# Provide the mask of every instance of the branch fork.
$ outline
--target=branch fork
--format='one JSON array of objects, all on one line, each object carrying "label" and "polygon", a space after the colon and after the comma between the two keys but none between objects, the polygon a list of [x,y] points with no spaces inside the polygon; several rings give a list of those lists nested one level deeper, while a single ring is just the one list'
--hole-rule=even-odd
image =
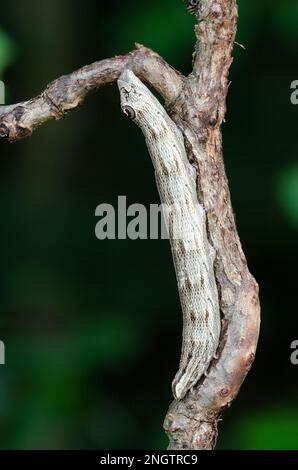
[{"label": "branch fork", "polygon": [[12,142],[28,137],[41,125],[52,119],[60,119],[83,103],[85,98],[102,86],[115,83],[126,68],[131,69],[139,78],[157,91],[163,98],[173,120],[183,132],[189,160],[195,163],[198,169],[198,198],[206,210],[209,240],[216,253],[215,273],[220,300],[222,327],[218,357],[213,360],[207,374],[184,399],[172,402],[163,426],[170,439],[169,450],[192,450],[213,449],[216,443],[218,422],[222,413],[234,400],[254,360],[259,335],[260,313],[258,286],[249,271],[237,232],[223,160],[221,126],[224,120],[228,87],[228,78],[237,23],[237,11],[236,0],[187,0],[188,10],[199,18],[196,27],[195,59],[192,73],[186,77],[166,63],[158,54],[138,43],[135,50],[126,55],[100,61],[84,67],[49,84],[44,92],[32,99],[13,105],[0,107],[0,137]]}]

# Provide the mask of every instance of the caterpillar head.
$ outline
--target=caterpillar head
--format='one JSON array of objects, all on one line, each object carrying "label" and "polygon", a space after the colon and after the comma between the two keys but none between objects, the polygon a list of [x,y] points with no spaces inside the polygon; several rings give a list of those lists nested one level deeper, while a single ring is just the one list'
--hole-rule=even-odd
[{"label": "caterpillar head", "polygon": [[154,117],[152,113],[152,101],[156,104],[157,108],[161,107],[159,102],[149,90],[131,70],[126,69],[121,75],[118,80],[118,87],[120,92],[121,102],[121,107],[124,114],[142,127],[146,124],[148,128],[154,127]]},{"label": "caterpillar head", "polygon": [[191,13],[192,14],[196,14],[197,12],[197,8],[199,4],[199,0],[188,0],[186,1],[187,5],[187,11]]}]

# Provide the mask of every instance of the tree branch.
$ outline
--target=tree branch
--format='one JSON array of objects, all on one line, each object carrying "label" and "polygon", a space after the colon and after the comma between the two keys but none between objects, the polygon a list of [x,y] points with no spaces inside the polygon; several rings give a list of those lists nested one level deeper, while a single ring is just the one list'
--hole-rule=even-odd
[{"label": "tree branch", "polygon": [[141,46],[129,54],[94,63],[51,83],[43,93],[29,101],[0,108],[0,137],[14,141],[30,135],[37,127],[51,119],[58,119],[82,103],[86,96],[101,86],[114,83],[125,68],[129,68],[144,81],[156,89],[166,101],[167,108],[173,119],[183,132],[189,159],[197,164],[199,172],[198,183],[198,198],[206,210],[209,239],[216,251],[215,270],[219,293],[222,316],[222,329],[218,357],[212,362],[207,376],[182,400],[173,402],[166,417],[164,427],[170,438],[170,449],[213,449],[217,436],[217,424],[222,411],[229,406],[236,396],[254,360],[259,334],[260,309],[257,284],[249,271],[237,232],[223,160],[221,126],[225,117],[229,70],[232,60],[231,56],[236,31],[237,15],[236,0],[187,0],[189,11],[196,14],[198,20],[196,28],[196,54],[193,71],[186,79],[154,52]]},{"label": "tree branch", "polygon": [[231,55],[236,32],[237,16],[236,0],[201,0],[196,9],[198,21],[196,28],[196,56],[193,72],[186,80],[182,92],[172,108],[172,117],[184,132],[189,159],[196,162],[199,168],[198,197],[207,212],[209,239],[217,253],[215,269],[219,292],[222,316],[222,330],[218,356],[211,365],[207,377],[201,381],[193,392],[188,394],[184,400],[172,403],[164,424],[170,439],[170,449],[213,449],[217,438],[217,424],[221,414],[234,400],[254,360],[259,334],[260,309],[257,284],[249,272],[236,227],[222,155],[222,144],[221,125],[225,116],[228,85],[228,73],[232,60]]},{"label": "tree branch", "polygon": [[167,105],[175,100],[179,94],[183,85],[184,77],[169,65],[155,52],[137,43],[135,50],[126,55],[100,61],[84,67],[70,74],[59,78],[47,86],[46,90],[36,97],[27,101],[13,105],[0,107],[0,137],[5,138],[11,142],[30,136],[34,130],[51,119],[61,119],[65,114],[81,105],[85,98],[101,86],[113,84],[119,77],[125,68],[129,68],[144,81],[156,89],[165,100]]}]

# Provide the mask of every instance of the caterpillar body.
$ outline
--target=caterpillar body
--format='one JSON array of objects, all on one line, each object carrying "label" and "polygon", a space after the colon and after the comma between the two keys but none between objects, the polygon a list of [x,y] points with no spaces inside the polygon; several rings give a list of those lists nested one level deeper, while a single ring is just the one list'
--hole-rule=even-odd
[{"label": "caterpillar body", "polygon": [[214,271],[215,251],[208,241],[205,210],[198,200],[196,188],[196,171],[187,158],[183,136],[181,132],[160,103],[144,84],[129,70],[124,70],[118,81],[122,111],[142,129],[154,167],[157,185],[167,222],[183,316],[182,352],[178,371],[172,383],[173,396],[178,400],[182,399],[191,388],[195,386],[207,369],[216,352],[218,346],[220,333],[220,314],[218,294]]}]

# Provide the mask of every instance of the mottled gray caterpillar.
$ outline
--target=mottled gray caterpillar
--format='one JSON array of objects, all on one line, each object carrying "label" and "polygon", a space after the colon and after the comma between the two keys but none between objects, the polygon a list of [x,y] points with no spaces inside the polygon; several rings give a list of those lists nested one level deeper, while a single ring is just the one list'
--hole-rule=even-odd
[{"label": "mottled gray caterpillar", "polygon": [[179,401],[193,387],[207,370],[211,360],[215,356],[220,334],[220,315],[218,295],[214,272],[214,250],[208,241],[205,210],[198,201],[196,186],[196,169],[188,162],[182,133],[168,115],[160,103],[142,82],[129,70],[125,70],[118,81],[122,111],[142,129],[154,167],[157,184],[162,204],[166,211],[165,217],[167,222],[183,315],[183,329],[182,350],[179,369],[173,381],[172,387],[175,398]]}]

